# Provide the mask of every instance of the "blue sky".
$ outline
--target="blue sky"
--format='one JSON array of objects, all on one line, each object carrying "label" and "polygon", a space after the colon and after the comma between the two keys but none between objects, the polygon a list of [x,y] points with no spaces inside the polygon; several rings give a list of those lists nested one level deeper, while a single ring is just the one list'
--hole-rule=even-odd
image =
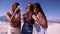
[{"label": "blue sky", "polygon": [[25,9],[28,3],[34,3],[39,2],[40,3],[43,10],[48,20],[49,19],[60,19],[60,0],[0,0],[0,16],[4,16],[6,13],[6,12],[10,11],[13,3],[17,2],[21,4],[21,9],[22,7],[21,12],[22,15],[25,11]]}]

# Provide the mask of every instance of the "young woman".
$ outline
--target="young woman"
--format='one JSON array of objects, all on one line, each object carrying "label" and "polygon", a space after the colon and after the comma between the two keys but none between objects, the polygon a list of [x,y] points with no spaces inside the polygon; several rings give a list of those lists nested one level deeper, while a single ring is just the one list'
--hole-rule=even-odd
[{"label": "young woman", "polygon": [[[24,15],[23,13],[24,20],[24,24],[22,28],[22,34],[32,34],[33,26],[34,21],[31,17],[32,12],[31,14],[32,11],[31,8],[32,10],[33,4],[28,4],[27,11]],[[31,12],[30,13],[30,11],[31,11]]]},{"label": "young woman", "polygon": [[47,20],[45,14],[43,12],[39,3],[35,3],[34,6],[34,15],[33,13],[32,17],[35,21],[33,28],[33,34],[45,34],[45,30],[47,29]]},{"label": "young woman", "polygon": [[10,27],[9,25],[8,34],[20,34],[21,23],[20,20],[20,10],[19,3],[15,3],[12,5],[12,9],[11,12],[7,12],[6,16],[8,21],[9,21]]}]

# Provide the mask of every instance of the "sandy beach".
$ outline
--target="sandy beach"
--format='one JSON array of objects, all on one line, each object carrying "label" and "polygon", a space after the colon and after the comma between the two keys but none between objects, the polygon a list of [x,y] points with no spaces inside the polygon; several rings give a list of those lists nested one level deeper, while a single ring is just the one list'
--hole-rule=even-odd
[{"label": "sandy beach", "polygon": [[8,31],[9,24],[7,23],[2,22],[1,24],[0,22],[0,34],[7,34],[7,29]]},{"label": "sandy beach", "polygon": [[[48,27],[46,33],[49,34],[60,34],[60,23],[56,23],[48,22]],[[8,23],[0,23],[0,34],[7,34],[7,32],[9,25]],[[23,26],[23,23],[22,24]]]}]

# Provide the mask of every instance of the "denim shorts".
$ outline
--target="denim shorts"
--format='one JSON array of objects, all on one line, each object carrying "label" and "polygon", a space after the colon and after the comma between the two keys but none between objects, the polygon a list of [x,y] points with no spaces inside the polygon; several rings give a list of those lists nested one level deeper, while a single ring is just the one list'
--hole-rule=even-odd
[{"label": "denim shorts", "polygon": [[20,33],[25,34],[32,34],[33,26],[30,26],[28,22],[29,21],[26,21],[23,26],[22,28],[22,32]]}]

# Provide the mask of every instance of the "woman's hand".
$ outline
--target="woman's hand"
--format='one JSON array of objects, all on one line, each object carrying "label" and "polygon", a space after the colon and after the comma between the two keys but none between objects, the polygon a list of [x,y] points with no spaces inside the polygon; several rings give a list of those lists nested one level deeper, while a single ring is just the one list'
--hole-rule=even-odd
[{"label": "woman's hand", "polygon": [[35,15],[32,15],[32,17],[36,22],[37,18]]},{"label": "woman's hand", "polygon": [[20,6],[19,6],[15,9],[16,13],[18,13],[20,12]]}]

